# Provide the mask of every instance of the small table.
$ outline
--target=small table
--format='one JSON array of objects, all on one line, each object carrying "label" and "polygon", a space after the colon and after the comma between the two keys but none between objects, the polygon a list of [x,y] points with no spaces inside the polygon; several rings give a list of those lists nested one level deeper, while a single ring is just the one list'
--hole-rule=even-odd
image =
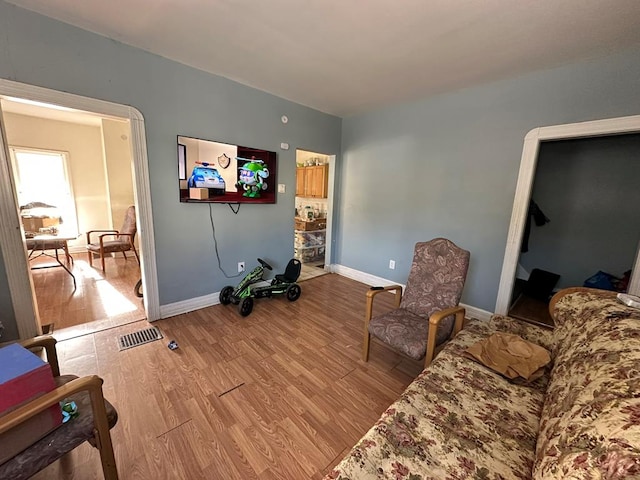
[{"label": "small table", "polygon": [[[65,264],[61,262],[58,253],[58,249],[62,249],[65,254],[66,264],[73,265],[73,258],[69,255],[68,244],[68,240],[75,240],[78,236],[77,234],[73,235],[63,233],[58,235],[48,234],[38,234],[31,238],[26,238],[26,244],[29,251],[29,261],[33,260],[42,256],[46,256],[56,260],[56,263],[32,266],[31,270],[46,268],[61,267],[72,277],[74,285],[74,291],[77,287],[75,277],[71,271]],[[46,250],[55,250],[55,256],[46,252]],[[37,255],[33,256],[36,251],[40,251]]]}]

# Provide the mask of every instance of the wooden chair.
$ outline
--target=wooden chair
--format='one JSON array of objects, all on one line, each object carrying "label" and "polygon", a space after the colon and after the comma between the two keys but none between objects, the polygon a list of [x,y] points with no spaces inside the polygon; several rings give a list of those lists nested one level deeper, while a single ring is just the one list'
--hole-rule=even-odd
[{"label": "wooden chair", "polygon": [[34,399],[9,413],[0,417],[0,435],[14,428],[20,428],[23,423],[37,414],[65,399],[72,399],[78,407],[78,416],[63,424],[25,450],[0,465],[0,478],[5,479],[20,480],[29,478],[87,440],[99,450],[105,480],[117,480],[118,476],[110,433],[110,429],[117,423],[117,413],[111,404],[104,399],[102,391],[103,380],[94,374],[80,378],[73,375],[61,375],[55,347],[56,341],[52,336],[40,336],[20,343],[27,349],[44,348],[56,383],[58,387],[54,390]]},{"label": "wooden chair", "polygon": [[[414,360],[424,359],[424,367],[428,367],[437,352],[448,339],[452,338],[461,330],[466,310],[458,305],[465,282],[469,264],[470,254],[445,238],[437,238],[428,242],[419,242],[415,246],[413,262],[404,294],[401,285],[392,285],[384,287],[373,287],[367,294],[364,328],[363,361],[368,361],[371,335],[394,349]],[[372,318],[373,302],[376,295],[384,291],[395,291],[395,309],[384,314]]]},{"label": "wooden chair", "polygon": [[[89,263],[92,267],[93,254],[99,254],[101,261],[102,271],[105,272],[105,255],[117,252],[122,252],[126,260],[126,251],[133,251],[136,258],[139,264],[139,257],[134,242],[137,231],[135,206],[129,206],[127,210],[122,228],[119,230],[93,230],[86,232],[86,239]],[[92,242],[91,235],[94,233],[102,233],[98,237],[98,242]],[[116,237],[112,240],[104,240],[109,237]]]}]

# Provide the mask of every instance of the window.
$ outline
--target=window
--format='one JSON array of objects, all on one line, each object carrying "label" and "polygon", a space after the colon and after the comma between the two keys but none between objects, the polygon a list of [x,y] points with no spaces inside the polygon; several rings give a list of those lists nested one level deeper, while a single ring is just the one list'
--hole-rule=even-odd
[{"label": "window", "polygon": [[18,202],[20,207],[35,202],[40,202],[56,207],[60,213],[63,228],[71,232],[77,232],[78,228],[75,204],[67,164],[67,153],[27,149],[12,147],[10,149],[15,173]]}]

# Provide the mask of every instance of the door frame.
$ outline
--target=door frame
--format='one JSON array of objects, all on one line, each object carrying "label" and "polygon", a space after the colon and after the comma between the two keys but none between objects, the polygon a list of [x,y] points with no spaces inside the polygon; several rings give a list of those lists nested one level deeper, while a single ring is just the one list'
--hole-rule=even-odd
[{"label": "door frame", "polygon": [[[144,118],[140,111],[133,107],[7,80],[0,78],[0,97],[12,97],[90,112],[107,117],[114,117],[128,119],[130,123],[133,166],[134,200],[137,212],[137,220],[141,249],[141,274],[143,281],[144,308],[149,321],[160,319],[160,309],[149,175]],[[41,329],[22,235],[14,184],[3,120],[0,113],[0,243],[18,331],[20,338],[26,338],[41,334]]]},{"label": "door frame", "polygon": [[[325,241],[324,270],[329,273],[334,273],[332,258],[334,241],[333,236],[334,216],[335,218],[334,205],[336,171],[336,167],[337,154],[326,154],[313,149],[297,147],[295,152],[296,170],[295,182],[297,185],[297,154],[299,150],[310,153],[316,153],[328,157],[327,200],[327,217],[325,237]],[[294,191],[294,208],[296,196]]]},{"label": "door frame", "polygon": [[[540,145],[542,141],[564,140],[634,133],[640,133],[640,115],[636,115],[576,123],[541,127],[532,129],[525,137],[513,208],[495,309],[498,314],[507,315],[509,309],[517,265],[536,168]],[[636,253],[628,290],[629,294],[640,295],[640,254]]]}]

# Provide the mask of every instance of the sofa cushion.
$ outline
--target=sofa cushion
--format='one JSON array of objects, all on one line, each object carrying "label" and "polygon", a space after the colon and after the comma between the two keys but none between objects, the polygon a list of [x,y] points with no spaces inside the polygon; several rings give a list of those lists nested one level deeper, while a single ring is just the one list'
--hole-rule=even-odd
[{"label": "sofa cushion", "polygon": [[598,478],[619,479],[640,476],[640,311],[626,307],[606,295],[590,292],[579,292],[566,295],[556,304],[554,315],[556,322],[554,353],[555,360],[541,418],[541,429],[537,446],[534,478],[543,479],[561,478],[584,479]]},{"label": "sofa cushion", "polygon": [[[463,355],[467,347],[495,332],[495,323],[499,323],[505,332],[511,325],[518,329],[518,321],[502,317],[494,323],[472,320],[436,358],[433,363],[414,380],[397,401],[388,408],[377,422],[326,479],[442,479],[446,478],[521,479],[530,478],[534,460],[535,446],[547,377],[542,378],[528,386],[516,385]],[[539,328],[532,326],[528,331],[532,338]]]}]

